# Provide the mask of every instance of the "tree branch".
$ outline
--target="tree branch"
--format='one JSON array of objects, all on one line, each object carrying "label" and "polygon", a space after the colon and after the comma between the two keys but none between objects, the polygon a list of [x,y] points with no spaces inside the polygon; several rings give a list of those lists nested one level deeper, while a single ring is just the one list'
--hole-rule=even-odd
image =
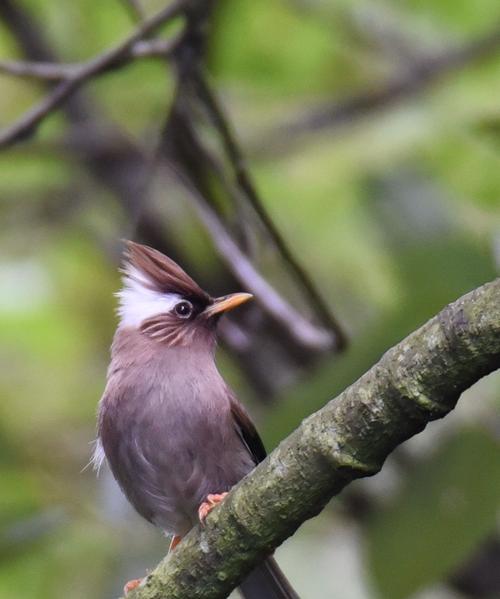
[{"label": "tree branch", "polygon": [[301,523],[319,513],[328,501],[354,479],[372,475],[379,471],[389,453],[401,443],[422,430],[429,421],[442,417],[453,409],[461,393],[483,376],[500,367],[500,278],[462,297],[386,353],[377,364],[339,396],[306,420],[261,464],[233,489],[225,501],[208,516],[205,528],[195,527],[182,542],[147,578],[141,587],[129,595],[129,599],[156,599],[167,598],[213,599],[226,597],[254,566],[295,531]]},{"label": "tree branch", "polygon": [[[30,61],[8,60],[0,60],[0,73],[23,78],[57,82],[66,79],[71,79],[79,75],[86,63],[59,63]],[[114,69],[127,65],[132,59],[155,58],[165,58],[174,50],[179,40],[179,36],[176,36],[171,39],[155,39],[147,41],[137,41],[119,63],[110,64],[105,68],[94,75],[99,75],[112,69]]]},{"label": "tree branch", "polygon": [[4,148],[15,142],[33,134],[38,126],[51,112],[57,108],[82,85],[96,75],[110,68],[115,64],[128,57],[134,45],[148,35],[152,33],[162,25],[183,13],[186,9],[189,0],[175,0],[172,4],[143,22],[137,28],[133,34],[113,48],[80,65],[73,74],[65,79],[51,92],[36,105],[29,110],[15,122],[0,132],[0,148]]}]

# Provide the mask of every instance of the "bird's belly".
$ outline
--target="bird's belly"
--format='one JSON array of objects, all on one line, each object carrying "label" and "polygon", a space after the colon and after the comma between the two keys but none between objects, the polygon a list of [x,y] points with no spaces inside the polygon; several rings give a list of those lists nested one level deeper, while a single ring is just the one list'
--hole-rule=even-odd
[{"label": "bird's belly", "polygon": [[114,475],[128,499],[141,515],[168,532],[183,535],[196,523],[198,507],[208,493],[218,493],[228,490],[252,468],[251,459],[243,448],[235,433],[230,436],[223,434],[229,428],[221,426],[220,417],[212,420],[209,414],[197,410],[177,408],[169,413],[156,412],[156,417],[152,419],[150,410],[135,414],[133,418],[115,418],[111,424],[113,429],[111,434],[106,435],[106,426],[102,432],[102,440],[105,452]]}]

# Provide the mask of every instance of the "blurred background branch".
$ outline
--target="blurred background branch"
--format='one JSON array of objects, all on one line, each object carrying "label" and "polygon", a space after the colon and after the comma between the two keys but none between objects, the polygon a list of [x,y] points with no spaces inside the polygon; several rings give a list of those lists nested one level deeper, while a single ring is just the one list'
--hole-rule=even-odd
[{"label": "blurred background branch", "polygon": [[[62,64],[54,63],[2,60],[0,63],[0,72],[15,76],[51,81],[57,81],[71,79],[81,76],[81,71],[85,63],[79,64]],[[129,50],[126,57],[121,58],[118,63],[101,66],[102,70],[89,77],[97,76],[111,70],[125,67],[129,61],[138,58],[163,58],[172,52],[177,42],[177,37],[172,40],[167,40],[157,39],[149,41],[137,41]],[[52,107],[54,110],[57,106]]]},{"label": "blurred background branch", "polygon": [[128,38],[113,48],[79,66],[70,74],[49,94],[38,104],[25,113],[19,120],[0,133],[0,148],[33,134],[41,121],[45,118],[82,85],[92,78],[109,68],[114,64],[131,55],[131,50],[136,42],[157,30],[161,25],[178,16],[185,10],[186,1],[177,0],[161,11],[140,24],[135,32]]}]

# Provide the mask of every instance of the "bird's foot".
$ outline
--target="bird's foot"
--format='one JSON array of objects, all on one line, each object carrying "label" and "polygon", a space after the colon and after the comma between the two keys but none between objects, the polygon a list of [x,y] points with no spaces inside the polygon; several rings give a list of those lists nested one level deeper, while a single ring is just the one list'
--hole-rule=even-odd
[{"label": "bird's foot", "polygon": [[171,540],[169,548],[169,553],[175,549],[177,545],[181,542],[182,538],[182,537],[178,535],[174,535]]},{"label": "bird's foot", "polygon": [[130,592],[138,587],[141,583],[143,579],[134,579],[132,580],[127,582],[124,587],[123,591],[125,596]]},{"label": "bird's foot", "polygon": [[198,510],[198,515],[200,523],[203,525],[205,524],[205,519],[215,506],[219,504],[228,494],[228,492],[217,494],[211,494],[207,495],[206,499],[200,506]]}]

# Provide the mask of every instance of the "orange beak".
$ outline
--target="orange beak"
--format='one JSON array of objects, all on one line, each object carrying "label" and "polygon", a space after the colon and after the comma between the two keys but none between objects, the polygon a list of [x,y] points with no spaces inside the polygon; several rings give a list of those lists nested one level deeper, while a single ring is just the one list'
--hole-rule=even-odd
[{"label": "orange beak", "polygon": [[230,311],[242,304],[253,298],[252,294],[240,292],[216,298],[213,303],[204,310],[206,316],[210,317]]}]

